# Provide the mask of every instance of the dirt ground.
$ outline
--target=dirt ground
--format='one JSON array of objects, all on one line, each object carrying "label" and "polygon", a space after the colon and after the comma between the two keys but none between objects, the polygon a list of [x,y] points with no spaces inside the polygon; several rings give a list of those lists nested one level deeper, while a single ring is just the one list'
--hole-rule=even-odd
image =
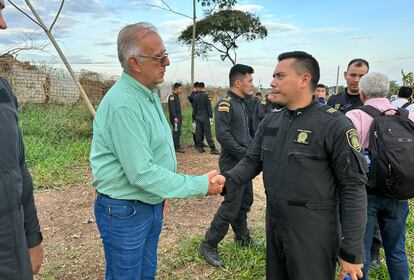
[{"label": "dirt ground", "polygon": [[[34,279],[104,279],[104,257],[98,230],[95,223],[93,211],[94,189],[89,185],[73,185],[64,189],[36,192],[35,197],[44,238],[45,258],[40,274]],[[176,253],[179,248],[179,241],[181,237],[196,236],[202,236],[209,225],[222,199],[219,195],[215,197],[199,198],[171,201],[167,217],[165,220],[158,251],[160,265],[162,263],[164,256]],[[212,169],[218,169],[218,156],[213,156],[208,153],[200,154],[192,148],[186,148],[186,154],[177,154],[177,160],[179,164],[178,172],[194,175],[201,175]],[[252,226],[263,226],[265,198],[261,179],[259,175],[254,181],[255,202],[249,215],[249,221]]]}]

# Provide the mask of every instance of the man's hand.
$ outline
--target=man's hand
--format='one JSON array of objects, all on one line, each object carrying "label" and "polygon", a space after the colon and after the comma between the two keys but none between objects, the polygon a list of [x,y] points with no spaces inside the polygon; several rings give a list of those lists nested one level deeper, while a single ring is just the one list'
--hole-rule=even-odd
[{"label": "man's hand", "polygon": [[167,215],[169,203],[169,200],[167,199],[165,199],[163,203],[162,216],[163,219],[165,219]]},{"label": "man's hand", "polygon": [[43,248],[41,244],[38,245],[32,248],[29,248],[29,254],[31,263],[32,271],[32,272],[35,276],[39,271],[42,264],[43,258]]},{"label": "man's hand", "polygon": [[338,280],[343,280],[346,276],[348,273],[352,280],[358,280],[358,278],[362,278],[363,274],[362,270],[363,266],[363,264],[355,264],[349,263],[341,259],[339,259],[340,267],[340,274]]},{"label": "man's hand", "polygon": [[215,170],[213,170],[207,173],[209,185],[208,186],[208,190],[207,195],[217,195],[221,193],[224,186],[226,180],[224,176],[217,174],[219,173]]},{"label": "man's hand", "polygon": [[178,123],[179,121],[177,117],[175,117],[174,120],[175,123]]}]

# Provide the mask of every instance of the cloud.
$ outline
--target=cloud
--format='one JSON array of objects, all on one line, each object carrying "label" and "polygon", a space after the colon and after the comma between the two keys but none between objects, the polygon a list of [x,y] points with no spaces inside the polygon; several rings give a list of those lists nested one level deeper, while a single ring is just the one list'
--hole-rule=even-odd
[{"label": "cloud", "polygon": [[356,37],[350,38],[350,40],[357,41],[366,41],[373,40],[373,37],[369,36],[359,36],[361,37]]},{"label": "cloud", "polygon": [[294,31],[298,31],[301,30],[297,27],[293,25],[288,23],[270,22],[264,22],[263,24],[271,31],[281,32]]},{"label": "cloud", "polygon": [[254,4],[237,4],[234,6],[234,10],[238,10],[246,12],[255,13],[260,11],[263,10],[264,7],[260,5]]}]

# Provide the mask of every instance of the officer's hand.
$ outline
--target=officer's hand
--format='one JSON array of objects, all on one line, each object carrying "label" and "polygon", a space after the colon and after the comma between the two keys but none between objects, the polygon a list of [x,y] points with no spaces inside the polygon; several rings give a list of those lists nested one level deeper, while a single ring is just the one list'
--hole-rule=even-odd
[{"label": "officer's hand", "polygon": [[226,180],[224,176],[217,174],[219,173],[215,170],[213,170],[207,173],[209,185],[208,186],[208,190],[207,195],[217,195],[221,193],[224,186]]},{"label": "officer's hand", "polygon": [[209,119],[211,126],[213,123],[213,118],[211,118]]},{"label": "officer's hand", "polygon": [[29,248],[29,254],[31,263],[32,271],[32,272],[34,275],[38,273],[42,264],[43,260],[43,248],[41,244],[38,245],[32,248]]},{"label": "officer's hand", "polygon": [[178,123],[178,118],[176,116],[174,119],[175,124],[176,123]]},{"label": "officer's hand", "polygon": [[363,274],[362,270],[363,266],[363,264],[353,264],[345,261],[341,259],[339,259],[340,267],[340,274],[338,280],[343,280],[346,276],[348,273],[352,280],[358,280],[358,278],[362,278]]}]

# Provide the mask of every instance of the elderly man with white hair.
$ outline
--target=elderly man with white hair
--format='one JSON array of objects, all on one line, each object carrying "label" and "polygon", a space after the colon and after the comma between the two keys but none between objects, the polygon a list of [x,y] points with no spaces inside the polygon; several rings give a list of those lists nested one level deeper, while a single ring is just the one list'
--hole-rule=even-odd
[{"label": "elderly man with white hair", "polygon": [[[368,274],[370,255],[370,250],[376,219],[378,218],[388,270],[392,280],[397,279],[408,279],[409,275],[409,268],[405,248],[406,222],[409,210],[408,200],[398,200],[387,197],[379,189],[368,189],[368,216],[365,237],[365,247],[366,261],[364,265],[363,279],[368,279]],[[364,102],[364,106],[370,105],[381,112],[386,112],[387,115],[396,114],[397,107],[390,102],[387,98],[389,87],[389,79],[384,74],[372,72],[362,77],[359,84],[361,100]],[[370,128],[374,118],[360,109],[355,109],[346,113],[346,116],[350,118],[360,135],[361,145],[363,149],[367,149],[369,145]],[[414,122],[414,112],[409,112],[409,119]]]}]

